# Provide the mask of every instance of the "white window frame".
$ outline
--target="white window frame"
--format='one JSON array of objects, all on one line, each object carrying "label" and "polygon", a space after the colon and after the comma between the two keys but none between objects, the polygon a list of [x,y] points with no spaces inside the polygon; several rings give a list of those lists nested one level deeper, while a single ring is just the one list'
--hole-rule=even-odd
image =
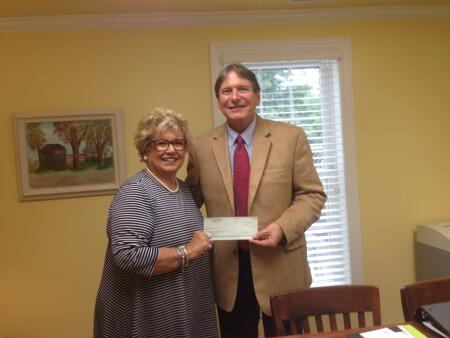
[{"label": "white window frame", "polygon": [[[225,64],[236,62],[244,63],[289,61],[319,59],[339,59],[341,98],[341,108],[344,166],[347,212],[351,277],[352,284],[364,284],[362,247],[360,225],[360,216],[357,171],[356,148],[354,118],[351,58],[351,38],[328,38],[323,39],[256,41],[222,42],[210,42],[211,70],[211,81],[213,86],[218,74]],[[217,104],[214,91],[212,95],[214,125],[216,126],[226,121]]]}]

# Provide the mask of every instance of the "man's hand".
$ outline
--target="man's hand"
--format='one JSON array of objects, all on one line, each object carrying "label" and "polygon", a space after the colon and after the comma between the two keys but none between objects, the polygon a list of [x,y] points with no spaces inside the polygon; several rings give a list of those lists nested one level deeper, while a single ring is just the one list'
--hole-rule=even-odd
[{"label": "man's hand", "polygon": [[264,229],[257,232],[249,242],[258,245],[268,247],[276,247],[281,241],[284,237],[284,233],[281,227],[277,223],[273,223]]}]

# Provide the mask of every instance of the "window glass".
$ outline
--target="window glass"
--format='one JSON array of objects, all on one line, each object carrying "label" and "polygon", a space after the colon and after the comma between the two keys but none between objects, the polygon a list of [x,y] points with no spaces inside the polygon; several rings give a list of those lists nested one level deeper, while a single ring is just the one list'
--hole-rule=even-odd
[{"label": "window glass", "polygon": [[306,231],[308,250],[308,257],[313,277],[313,286],[318,286],[351,283],[346,197],[341,118],[341,104],[338,60],[326,59],[308,61],[273,62],[246,63],[245,65],[254,71],[258,78],[261,88],[261,102],[256,112],[263,118],[287,122],[304,128],[312,150],[314,162],[328,198],[320,219]]}]

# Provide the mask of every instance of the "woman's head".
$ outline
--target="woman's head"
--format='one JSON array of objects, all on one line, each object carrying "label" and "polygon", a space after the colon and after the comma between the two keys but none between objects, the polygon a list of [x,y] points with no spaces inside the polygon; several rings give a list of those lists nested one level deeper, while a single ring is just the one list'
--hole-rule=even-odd
[{"label": "woman's head", "polygon": [[155,108],[152,112],[145,116],[139,121],[134,137],[134,141],[140,157],[141,161],[146,162],[148,166],[155,170],[169,171],[178,170],[181,166],[184,160],[184,155],[189,149],[192,140],[187,120],[184,119],[180,113],[166,108]]}]

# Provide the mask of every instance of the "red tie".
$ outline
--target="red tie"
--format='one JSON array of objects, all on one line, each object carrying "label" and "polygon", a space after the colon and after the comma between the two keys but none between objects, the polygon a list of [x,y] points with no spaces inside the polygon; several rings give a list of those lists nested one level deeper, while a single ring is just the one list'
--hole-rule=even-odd
[{"label": "red tie", "polygon": [[[235,142],[237,143],[234,154],[233,186],[234,192],[235,216],[248,216],[248,193],[249,187],[250,165],[248,154],[244,146],[245,142],[239,134]],[[239,242],[239,246],[242,250],[247,251],[249,250],[249,246],[248,241],[240,240]]]}]

